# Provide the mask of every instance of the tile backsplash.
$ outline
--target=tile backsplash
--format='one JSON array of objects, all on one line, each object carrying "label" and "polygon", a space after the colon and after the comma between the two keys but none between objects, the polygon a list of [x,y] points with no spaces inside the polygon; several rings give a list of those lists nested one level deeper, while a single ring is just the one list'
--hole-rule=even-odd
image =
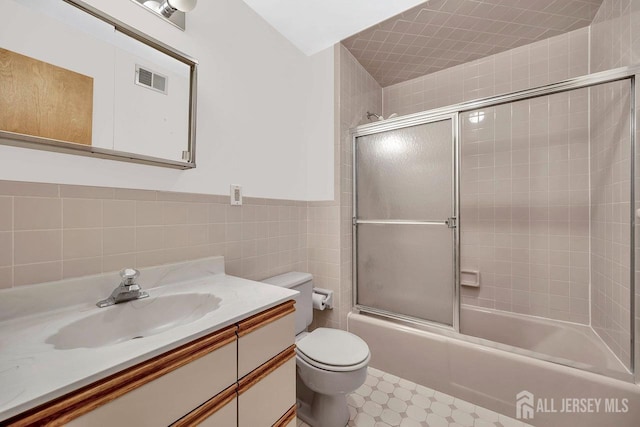
[{"label": "tile backsplash", "polygon": [[126,266],[144,267],[224,254],[227,273],[253,279],[259,279],[293,270],[307,271],[307,202],[268,199],[244,198],[244,206],[230,206],[226,196],[20,182],[0,181],[0,288],[25,285],[118,270]]}]

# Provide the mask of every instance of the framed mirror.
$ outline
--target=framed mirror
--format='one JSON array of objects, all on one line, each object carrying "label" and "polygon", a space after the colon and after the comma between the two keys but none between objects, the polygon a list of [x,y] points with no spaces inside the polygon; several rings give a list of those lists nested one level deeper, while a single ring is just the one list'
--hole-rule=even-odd
[{"label": "framed mirror", "polygon": [[195,132],[197,80],[197,61],[113,18],[78,0],[51,1],[47,0],[0,0],[11,19],[5,21],[0,31],[0,143],[34,149],[40,149],[183,169],[195,167]]}]

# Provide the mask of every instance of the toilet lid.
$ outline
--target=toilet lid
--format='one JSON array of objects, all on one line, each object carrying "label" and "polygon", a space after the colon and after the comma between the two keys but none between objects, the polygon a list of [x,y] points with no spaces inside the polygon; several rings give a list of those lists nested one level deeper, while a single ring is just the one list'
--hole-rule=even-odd
[{"label": "toilet lid", "polygon": [[365,341],[353,334],[345,331],[335,329],[323,328],[318,328],[298,341],[296,344],[299,351],[307,358],[325,365],[334,366],[351,366],[359,364],[369,357],[369,349]]}]

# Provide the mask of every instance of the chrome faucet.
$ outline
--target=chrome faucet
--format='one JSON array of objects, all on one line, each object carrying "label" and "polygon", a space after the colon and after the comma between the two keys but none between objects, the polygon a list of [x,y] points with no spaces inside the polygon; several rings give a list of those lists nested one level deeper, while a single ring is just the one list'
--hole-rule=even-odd
[{"label": "chrome faucet", "polygon": [[146,292],[142,290],[140,286],[135,282],[140,273],[138,270],[131,268],[126,268],[120,271],[120,275],[122,278],[120,285],[116,288],[108,298],[100,301],[96,305],[101,308],[137,299],[147,298],[150,295]]}]

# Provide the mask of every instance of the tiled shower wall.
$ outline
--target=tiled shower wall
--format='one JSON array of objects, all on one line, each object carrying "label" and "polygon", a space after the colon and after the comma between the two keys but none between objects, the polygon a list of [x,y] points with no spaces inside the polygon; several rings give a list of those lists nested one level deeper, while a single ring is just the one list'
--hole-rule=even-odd
[{"label": "tiled shower wall", "polygon": [[0,287],[18,286],[118,270],[127,266],[143,267],[217,255],[225,255],[227,273],[251,279],[259,279],[293,270],[307,271],[307,202],[246,198],[242,207],[228,206],[228,197],[194,194],[19,182],[0,181]]},{"label": "tiled shower wall", "polygon": [[480,272],[481,287],[477,288],[462,287],[463,303],[585,324],[589,324],[589,178],[588,97],[585,89],[465,113],[461,117],[461,240],[462,270],[476,270]]},{"label": "tiled shower wall", "polygon": [[630,196],[631,161],[629,124],[630,86],[629,82],[619,82],[590,88],[591,132],[590,148],[591,158],[590,164],[591,186],[591,302],[592,326],[600,336],[628,367],[630,359]]},{"label": "tiled shower wall", "polygon": [[[314,327],[325,326],[347,329],[347,315],[351,308],[352,300],[351,262],[352,250],[352,144],[350,129],[358,125],[368,122],[366,115],[367,111],[380,114],[382,110],[382,89],[344,46],[338,44],[336,55],[336,84],[338,88],[339,134],[336,138],[335,147],[335,200],[330,202],[309,202],[309,271],[317,278],[316,285],[334,290],[335,306],[333,310],[314,313]],[[330,257],[323,262],[319,257]]]},{"label": "tiled shower wall", "polygon": [[[592,218],[591,237],[592,257],[591,300],[592,326],[622,361],[628,366],[630,361],[630,323],[629,226],[630,208],[629,203],[630,185],[629,164],[630,160],[629,141],[629,82],[621,82],[591,89],[590,107],[591,127],[591,150]],[[594,19],[591,29],[591,73],[633,64],[640,62],[640,0],[605,0]]]},{"label": "tiled shower wall", "polygon": [[[568,217],[586,209],[584,199],[577,196],[579,187],[583,197],[588,187],[587,95],[583,92],[531,101],[484,111],[484,120],[473,130],[467,116],[464,120],[463,150],[461,230],[463,243],[461,265],[463,270],[480,270],[481,287],[477,289],[463,287],[462,294],[465,303],[588,323],[589,319],[588,273],[584,266],[587,238],[576,227],[568,229]],[[479,98],[520,90],[589,73],[589,29],[578,30],[389,87],[384,89],[384,112],[408,114]],[[573,207],[568,197],[572,183],[574,192]],[[534,201],[541,204],[540,209],[529,209]],[[548,127],[544,125],[548,119],[556,120]],[[574,162],[573,175],[569,168],[569,162]],[[504,119],[511,123],[505,128]],[[514,138],[512,145],[507,135]]]}]

